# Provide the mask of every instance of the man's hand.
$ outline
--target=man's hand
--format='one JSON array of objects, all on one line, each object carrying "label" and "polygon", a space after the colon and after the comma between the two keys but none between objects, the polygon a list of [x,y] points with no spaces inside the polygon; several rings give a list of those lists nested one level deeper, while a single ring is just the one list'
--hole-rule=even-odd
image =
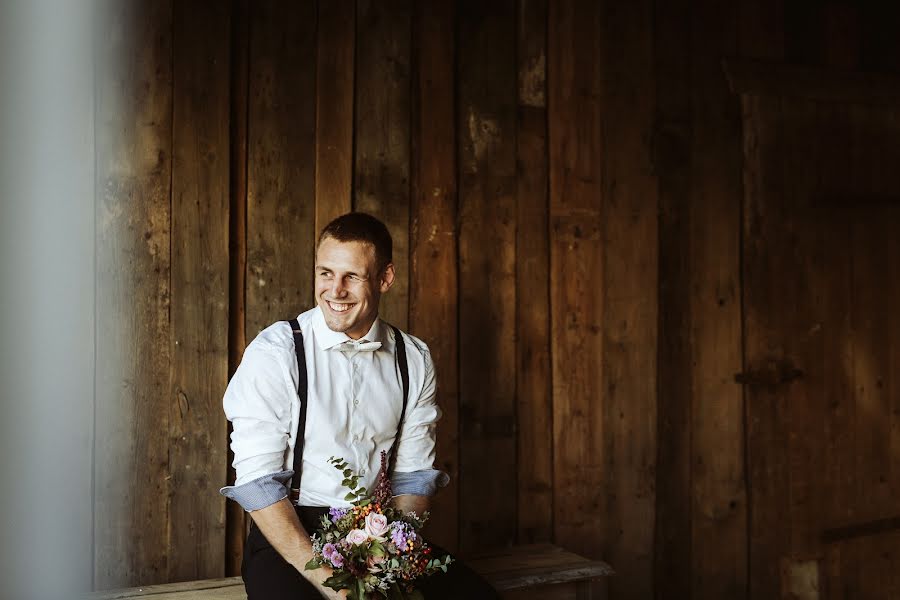
[{"label": "man's hand", "polygon": [[251,517],[265,537],[277,552],[303,576],[318,588],[323,597],[334,600],[346,598],[346,589],[337,592],[321,584],[333,574],[333,569],[326,567],[306,571],[305,566],[313,557],[312,545],[308,533],[300,522],[295,510],[289,500],[285,498],[278,502],[262,509],[250,512]]}]

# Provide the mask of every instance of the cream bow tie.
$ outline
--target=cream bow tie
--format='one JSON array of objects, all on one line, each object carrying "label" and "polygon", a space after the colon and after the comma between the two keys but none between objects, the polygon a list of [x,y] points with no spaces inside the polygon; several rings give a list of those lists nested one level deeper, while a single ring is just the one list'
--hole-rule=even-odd
[{"label": "cream bow tie", "polygon": [[348,341],[339,345],[338,348],[342,351],[374,351],[379,349],[383,346],[381,342],[356,342]]}]

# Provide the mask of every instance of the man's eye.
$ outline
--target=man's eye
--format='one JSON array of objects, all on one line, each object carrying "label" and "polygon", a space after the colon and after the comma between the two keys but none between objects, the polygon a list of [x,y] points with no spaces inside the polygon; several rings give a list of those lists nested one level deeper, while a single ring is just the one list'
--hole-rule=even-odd
[{"label": "man's eye", "polygon": [[330,278],[332,274],[331,273],[326,271],[322,271],[319,275],[324,278]]}]

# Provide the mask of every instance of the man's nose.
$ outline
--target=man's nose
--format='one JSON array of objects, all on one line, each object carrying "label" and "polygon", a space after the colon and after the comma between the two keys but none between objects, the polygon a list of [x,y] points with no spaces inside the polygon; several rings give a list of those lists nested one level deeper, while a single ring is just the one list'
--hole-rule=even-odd
[{"label": "man's nose", "polygon": [[332,282],[331,291],[332,296],[337,298],[343,296],[346,292],[344,285],[343,278],[339,277],[335,277]]}]

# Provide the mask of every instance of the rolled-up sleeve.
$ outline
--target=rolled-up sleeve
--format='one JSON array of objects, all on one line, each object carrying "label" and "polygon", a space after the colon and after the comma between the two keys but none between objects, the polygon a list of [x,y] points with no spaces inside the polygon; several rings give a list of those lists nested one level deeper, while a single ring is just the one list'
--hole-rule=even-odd
[{"label": "rolled-up sleeve", "polygon": [[285,475],[284,461],[290,435],[292,402],[298,401],[289,374],[274,350],[252,344],[247,349],[240,365],[229,383],[224,396],[223,405],[226,416],[232,423],[231,448],[234,454],[233,465],[236,471],[236,484],[219,490],[222,494],[237,501],[247,510],[257,510],[282,499],[286,494],[286,484],[290,477]]},{"label": "rolled-up sleeve", "polygon": [[432,495],[438,487],[443,487],[449,480],[447,474],[433,468],[435,457],[436,424],[442,413],[436,402],[436,376],[430,353],[426,349],[424,356],[423,384],[419,395],[408,409],[404,421],[397,450],[397,457],[393,479],[395,495],[409,494]]}]

